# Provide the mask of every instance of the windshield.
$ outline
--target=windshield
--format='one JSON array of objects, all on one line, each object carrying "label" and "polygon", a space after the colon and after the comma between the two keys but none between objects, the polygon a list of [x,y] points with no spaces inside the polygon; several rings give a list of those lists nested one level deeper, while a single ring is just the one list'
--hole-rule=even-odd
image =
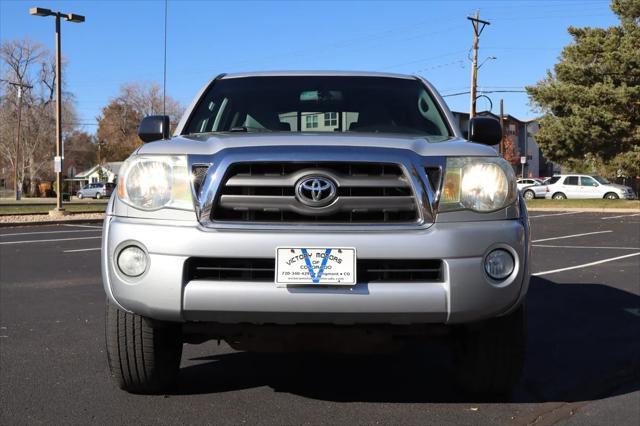
[{"label": "windshield", "polygon": [[560,178],[560,176],[556,176],[549,178],[546,182],[547,185],[551,185],[556,183]]},{"label": "windshield", "polygon": [[600,176],[595,175],[597,176],[592,176],[595,180],[601,184],[610,184],[610,182],[606,179]]},{"label": "windshield", "polygon": [[204,95],[188,122],[185,133],[226,132],[230,131],[255,132],[375,132],[408,134],[431,137],[440,140],[452,137],[440,110],[423,84],[419,80],[381,77],[296,76],[286,77],[253,77],[224,79],[217,81]]}]

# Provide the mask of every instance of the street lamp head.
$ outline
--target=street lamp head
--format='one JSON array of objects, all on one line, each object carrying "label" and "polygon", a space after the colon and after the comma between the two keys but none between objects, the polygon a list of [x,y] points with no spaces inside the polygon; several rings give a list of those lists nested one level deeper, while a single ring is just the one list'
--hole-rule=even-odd
[{"label": "street lamp head", "polygon": [[34,7],[29,9],[29,13],[30,15],[43,16],[43,17],[52,15],[53,13],[50,9]]},{"label": "street lamp head", "polygon": [[66,15],[65,20],[76,23],[81,23],[85,21],[85,17],[81,15],[69,13],[69,14]]}]

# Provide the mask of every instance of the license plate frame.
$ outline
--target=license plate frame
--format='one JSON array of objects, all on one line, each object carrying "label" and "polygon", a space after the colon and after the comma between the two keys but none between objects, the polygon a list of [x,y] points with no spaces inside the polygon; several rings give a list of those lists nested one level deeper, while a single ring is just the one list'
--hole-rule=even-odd
[{"label": "license plate frame", "polygon": [[288,247],[277,247],[275,251],[275,283],[277,287],[296,286],[354,286],[357,282],[357,255],[355,247]]}]

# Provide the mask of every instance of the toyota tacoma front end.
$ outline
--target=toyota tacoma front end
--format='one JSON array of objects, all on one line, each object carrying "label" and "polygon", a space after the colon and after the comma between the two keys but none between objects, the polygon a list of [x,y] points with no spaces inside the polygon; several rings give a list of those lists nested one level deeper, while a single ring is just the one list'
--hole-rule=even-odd
[{"label": "toyota tacoma front end", "polygon": [[306,332],[339,338],[350,336],[340,347],[362,343],[373,333],[392,341],[399,335],[423,338],[444,332],[451,339],[458,379],[466,389],[476,392],[507,392],[516,381],[523,362],[525,331],[523,304],[529,281],[529,229],[526,208],[518,195],[513,168],[490,147],[502,138],[498,123],[482,116],[470,120],[469,141],[464,140],[445,103],[429,83],[414,76],[368,73],[303,72],[220,75],[201,91],[169,138],[167,117],[151,116],[141,122],[140,137],[147,142],[124,163],[105,219],[102,249],[103,282],[107,296],[107,350],[112,374],[122,388],[135,392],[159,392],[171,385],[178,373],[183,342],[222,339],[238,350],[328,350],[321,340],[304,338]]}]

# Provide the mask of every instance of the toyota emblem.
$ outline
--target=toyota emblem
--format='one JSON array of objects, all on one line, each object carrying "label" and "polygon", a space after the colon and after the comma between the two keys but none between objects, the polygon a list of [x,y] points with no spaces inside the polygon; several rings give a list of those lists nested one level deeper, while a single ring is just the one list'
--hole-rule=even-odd
[{"label": "toyota emblem", "polygon": [[335,183],[327,177],[319,176],[307,176],[298,181],[296,185],[296,195],[299,201],[307,206],[316,207],[322,207],[331,204],[335,199],[337,195],[337,189]]}]

